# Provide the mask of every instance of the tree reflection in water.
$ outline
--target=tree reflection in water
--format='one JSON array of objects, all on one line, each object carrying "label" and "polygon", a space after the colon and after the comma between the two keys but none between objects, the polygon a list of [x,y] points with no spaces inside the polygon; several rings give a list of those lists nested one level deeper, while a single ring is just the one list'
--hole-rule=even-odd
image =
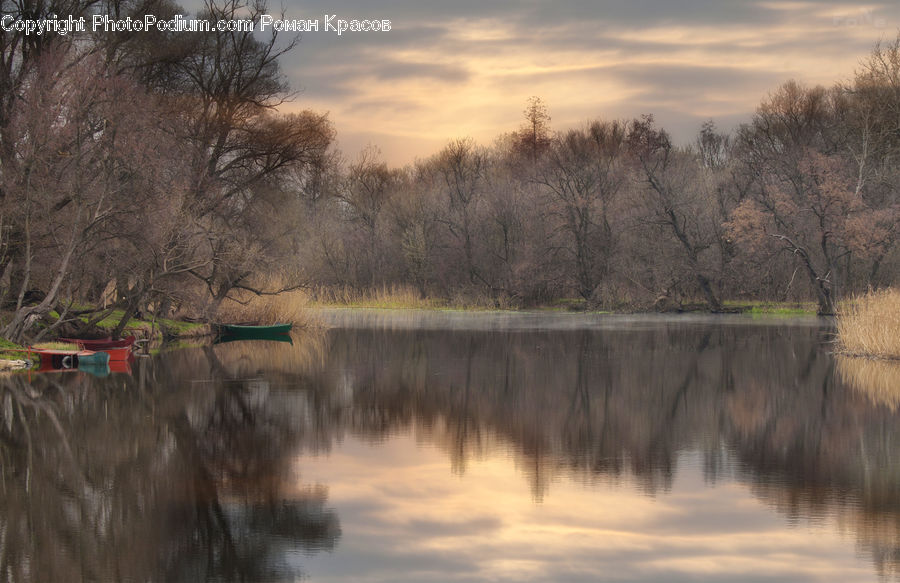
[{"label": "tree reflection in water", "polygon": [[0,379],[3,418],[0,447],[3,486],[0,497],[0,579],[19,581],[133,580],[152,581],[293,581],[302,569],[294,556],[297,551],[314,552],[333,548],[340,536],[338,517],[326,507],[327,493],[323,487],[300,487],[291,465],[303,435],[303,427],[284,417],[279,406],[263,396],[266,380],[244,381],[229,378],[212,351],[194,353],[190,360],[166,357],[138,363],[134,379],[117,375],[99,380],[77,372],[61,375],[11,376]]},{"label": "tree reflection in water", "polygon": [[21,375],[2,379],[0,576],[9,580],[290,581],[300,570],[297,553],[331,550],[340,538],[340,528],[323,486],[302,486],[293,461],[301,451],[324,452],[348,434],[376,442],[407,431],[440,446],[453,472],[464,474],[470,461],[502,451],[514,458],[538,502],[552,495],[553,484],[562,476],[592,483],[631,474],[645,493],[654,497],[671,489],[682,453],[702,453],[706,481],[737,479],[790,520],[832,518],[852,532],[883,575],[900,573],[900,461],[900,423],[894,402],[846,387],[822,341],[825,330],[816,326],[708,324],[671,320],[587,329],[520,328],[484,325],[451,329],[386,322],[331,329],[325,337],[266,347],[241,343],[180,351],[139,363],[133,379],[116,375],[99,381],[79,374],[40,377],[30,384]]},{"label": "tree reflection in water", "polygon": [[353,380],[354,409],[365,411],[368,418],[391,419],[390,425],[356,423],[351,431],[369,436],[411,426],[445,449],[455,469],[499,446],[511,448],[537,502],[546,497],[554,481],[563,475],[587,482],[613,480],[626,473],[634,476],[645,492],[652,496],[670,489],[680,454],[693,451],[702,453],[707,482],[733,477],[750,485],[752,492],[792,520],[832,518],[853,531],[881,574],[900,574],[900,458],[900,419],[891,400],[876,401],[847,387],[835,371],[835,359],[825,344],[827,329],[808,325],[699,325],[671,320],[657,325],[626,327],[616,330],[441,330],[386,323],[332,331],[329,368]]}]

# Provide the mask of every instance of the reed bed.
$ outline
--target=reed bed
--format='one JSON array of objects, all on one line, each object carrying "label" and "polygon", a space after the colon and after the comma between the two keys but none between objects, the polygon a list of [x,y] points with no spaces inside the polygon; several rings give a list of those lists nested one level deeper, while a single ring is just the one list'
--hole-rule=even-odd
[{"label": "reed bed", "polygon": [[359,289],[347,286],[318,286],[309,291],[310,305],[321,307],[343,307],[389,309],[426,309],[505,310],[518,308],[517,304],[505,297],[495,298],[476,290],[463,290],[449,298],[433,297],[424,297],[415,286],[393,284],[369,289]]},{"label": "reed bed", "polygon": [[900,290],[889,288],[884,290],[873,291],[843,303],[838,310],[837,321],[837,338],[840,352],[849,355],[885,359],[900,359]]},{"label": "reed bed", "polygon": [[443,303],[429,298],[423,298],[414,287],[403,285],[386,285],[379,288],[362,290],[346,286],[320,286],[313,288],[310,292],[310,300],[314,305],[332,307],[332,306],[392,309],[409,308],[429,308],[442,307]]},{"label": "reed bed", "polygon": [[290,291],[274,295],[258,295],[251,292],[242,292],[223,301],[216,312],[215,319],[220,322],[252,324],[257,325],[269,325],[281,323],[292,323],[295,328],[309,328],[318,326],[316,319],[309,309],[309,302],[307,294],[301,291]]}]

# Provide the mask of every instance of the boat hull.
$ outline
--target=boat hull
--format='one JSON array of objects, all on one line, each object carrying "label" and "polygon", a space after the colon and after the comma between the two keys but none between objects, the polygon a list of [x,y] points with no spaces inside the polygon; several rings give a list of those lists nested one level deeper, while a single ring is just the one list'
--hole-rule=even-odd
[{"label": "boat hull", "polygon": [[131,348],[134,344],[136,339],[133,335],[122,339],[114,340],[110,338],[94,339],[60,338],[60,342],[66,342],[78,345],[81,349],[94,351],[121,348]]},{"label": "boat hull", "polygon": [[39,355],[41,364],[41,368],[47,367],[51,369],[74,369],[83,364],[88,365],[107,365],[110,359],[110,355],[104,352],[98,352],[86,350],[64,350],[36,349],[32,348],[33,352]]},{"label": "boat hull", "polygon": [[264,339],[279,335],[283,335],[288,334],[291,330],[293,324],[288,323],[263,326],[253,326],[230,324],[218,324],[218,330],[220,334],[236,338],[251,339]]},{"label": "boat hull", "polygon": [[112,348],[100,349],[99,351],[103,352],[109,355],[110,362],[118,362],[127,360],[132,354],[130,345],[129,347]]}]

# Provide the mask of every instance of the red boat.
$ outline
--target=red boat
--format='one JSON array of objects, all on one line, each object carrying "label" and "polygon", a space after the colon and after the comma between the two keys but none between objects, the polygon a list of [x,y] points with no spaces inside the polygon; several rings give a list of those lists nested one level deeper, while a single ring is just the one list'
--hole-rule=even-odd
[{"label": "red boat", "polygon": [[29,351],[39,355],[41,368],[55,369],[72,369],[77,368],[82,364],[94,365],[99,364],[106,365],[109,361],[110,357],[107,353],[85,350],[62,350],[37,348],[31,347]]},{"label": "red boat", "polygon": [[[109,337],[98,339],[86,339],[64,338],[59,338],[59,341],[78,345],[81,349],[99,351],[106,351],[110,349],[127,348],[130,350],[137,339],[132,335],[122,339],[114,340]],[[116,356],[111,355],[114,361]]]},{"label": "red boat", "polygon": [[134,356],[130,353],[124,360],[111,360],[109,363],[110,372],[130,374],[132,373],[132,365],[134,361]]},{"label": "red boat", "polygon": [[110,362],[120,361],[124,361],[128,359],[132,354],[130,345],[129,347],[108,348],[104,349],[97,350],[109,354]]}]

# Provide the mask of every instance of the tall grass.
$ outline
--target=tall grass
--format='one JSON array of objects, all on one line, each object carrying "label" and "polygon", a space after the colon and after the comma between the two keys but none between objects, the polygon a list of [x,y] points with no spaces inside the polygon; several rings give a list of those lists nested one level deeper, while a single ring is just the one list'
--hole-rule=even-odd
[{"label": "tall grass", "polygon": [[217,309],[215,317],[218,322],[263,325],[268,325],[282,323],[291,323],[297,328],[317,326],[316,320],[308,308],[309,301],[305,292],[299,291],[291,291],[273,295],[258,295],[251,292],[241,292],[224,300]]},{"label": "tall grass", "polygon": [[484,293],[472,290],[460,292],[450,298],[430,297],[423,297],[414,286],[394,284],[363,290],[346,286],[322,286],[314,288],[310,291],[310,302],[311,306],[395,309],[456,309],[479,310],[513,309],[518,306],[507,298],[494,298]]},{"label": "tall grass", "polygon": [[403,285],[388,285],[377,288],[361,290],[347,286],[319,286],[312,289],[310,293],[312,303],[321,306],[361,307],[372,308],[427,308],[442,307],[442,302],[427,298],[423,298],[414,287]]},{"label": "tall grass", "polygon": [[[449,299],[429,297],[423,297],[415,287],[406,285],[386,285],[380,287],[362,290],[346,286],[321,286],[309,289],[260,296],[248,291],[240,291],[222,302],[214,316],[217,322],[264,325],[291,322],[297,327],[316,327],[315,307],[340,307],[398,309],[458,309],[479,310],[512,309],[516,307],[510,300],[492,298],[485,294],[474,292],[466,294],[460,293]],[[265,282],[268,289],[276,289],[280,282],[275,280]]]},{"label": "tall grass", "polygon": [[891,288],[872,292],[840,304],[837,317],[837,338],[842,352],[853,355],[890,359],[900,359],[900,290]]}]

